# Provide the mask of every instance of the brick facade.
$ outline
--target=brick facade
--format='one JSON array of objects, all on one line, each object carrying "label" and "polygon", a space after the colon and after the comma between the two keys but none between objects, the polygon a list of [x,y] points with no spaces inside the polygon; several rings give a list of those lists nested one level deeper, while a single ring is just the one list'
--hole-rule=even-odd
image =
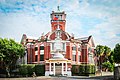
[{"label": "brick facade", "polygon": [[[66,15],[64,11],[62,12],[54,12],[54,10],[51,14],[51,32],[48,32],[46,35],[42,34],[40,38],[38,36],[38,39],[30,38],[26,35],[24,33],[21,41],[21,45],[22,44],[26,47],[27,55],[27,63],[38,63],[45,64],[45,60],[47,60],[51,59],[56,51],[54,51],[58,49],[61,54],[63,54],[66,59],[70,60],[72,65],[77,64],[87,63],[90,64],[94,64],[94,47],[95,47],[94,42],[92,36],[85,37],[81,38],[76,38],[72,35],[68,34],[65,30],[66,19]],[[57,41],[57,39],[55,39],[59,36],[61,42]],[[54,20],[54,16],[55,18],[57,15],[58,19]],[[88,56],[90,55],[93,55],[92,57]],[[59,50],[60,48],[61,50],[61,51]],[[93,60],[93,61],[89,61],[92,60]],[[47,64],[46,67],[47,69]],[[71,66],[70,64],[69,66]]]}]

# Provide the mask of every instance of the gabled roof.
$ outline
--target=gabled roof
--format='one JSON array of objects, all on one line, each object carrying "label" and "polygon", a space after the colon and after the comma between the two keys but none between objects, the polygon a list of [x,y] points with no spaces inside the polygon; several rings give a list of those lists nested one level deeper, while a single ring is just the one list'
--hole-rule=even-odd
[{"label": "gabled roof", "polygon": [[78,40],[85,41],[83,40],[88,40],[89,37],[81,37],[83,38],[78,38]]},{"label": "gabled roof", "polygon": [[81,43],[81,40],[75,39],[71,39],[71,41],[77,43]]},{"label": "gabled roof", "polygon": [[39,39],[37,37],[27,36],[25,35],[27,34],[23,34],[21,41],[21,44],[25,45],[25,44],[30,42],[34,42]]},{"label": "gabled roof", "polygon": [[37,40],[39,38],[31,36],[27,36],[27,39],[33,39]]},{"label": "gabled roof", "polygon": [[79,40],[83,43],[87,43],[91,40],[93,48],[94,46],[95,48],[94,40],[93,42],[92,34],[91,36],[79,38],[77,39]]},{"label": "gabled roof", "polygon": [[92,36],[90,36],[86,37],[78,38],[78,40],[90,42],[88,41],[90,40]]}]

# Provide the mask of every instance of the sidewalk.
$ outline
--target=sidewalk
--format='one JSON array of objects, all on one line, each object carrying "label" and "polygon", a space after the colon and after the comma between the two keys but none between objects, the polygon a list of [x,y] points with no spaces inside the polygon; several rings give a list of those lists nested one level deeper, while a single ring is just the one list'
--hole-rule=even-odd
[{"label": "sidewalk", "polygon": [[61,76],[62,77],[58,76],[60,77],[56,76],[44,76],[32,77],[18,78],[0,78],[0,80],[114,80],[114,77],[113,72],[102,72],[102,75],[92,76],[70,76],[66,77],[68,76],[65,77]]},{"label": "sidewalk", "polygon": [[112,72],[101,72],[103,73],[100,72],[95,75],[96,76],[110,76],[115,74]]},{"label": "sidewalk", "polygon": [[81,79],[88,80],[114,80],[114,76],[113,72],[103,72],[101,73],[96,75],[90,76],[71,76],[67,78],[71,78],[74,79],[78,79],[83,80]]}]

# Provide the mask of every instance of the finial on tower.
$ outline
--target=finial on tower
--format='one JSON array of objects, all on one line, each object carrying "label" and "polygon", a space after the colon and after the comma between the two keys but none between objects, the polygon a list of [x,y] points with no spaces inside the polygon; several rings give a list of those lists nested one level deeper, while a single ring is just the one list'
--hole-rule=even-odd
[{"label": "finial on tower", "polygon": [[60,11],[59,6],[57,6],[58,10],[59,11]]}]

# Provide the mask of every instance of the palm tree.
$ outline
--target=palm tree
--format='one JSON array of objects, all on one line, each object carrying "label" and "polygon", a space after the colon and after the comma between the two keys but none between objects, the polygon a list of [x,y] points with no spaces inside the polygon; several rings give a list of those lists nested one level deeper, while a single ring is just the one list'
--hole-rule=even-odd
[{"label": "palm tree", "polygon": [[111,52],[111,48],[110,48],[107,46],[105,46],[104,49],[105,61],[106,63],[108,60],[109,55],[110,57]]},{"label": "palm tree", "polygon": [[96,54],[98,58],[98,63],[99,69],[102,69],[102,60],[103,62],[102,57],[103,56],[105,49],[104,51],[104,46],[100,45],[97,45],[96,50]]}]

